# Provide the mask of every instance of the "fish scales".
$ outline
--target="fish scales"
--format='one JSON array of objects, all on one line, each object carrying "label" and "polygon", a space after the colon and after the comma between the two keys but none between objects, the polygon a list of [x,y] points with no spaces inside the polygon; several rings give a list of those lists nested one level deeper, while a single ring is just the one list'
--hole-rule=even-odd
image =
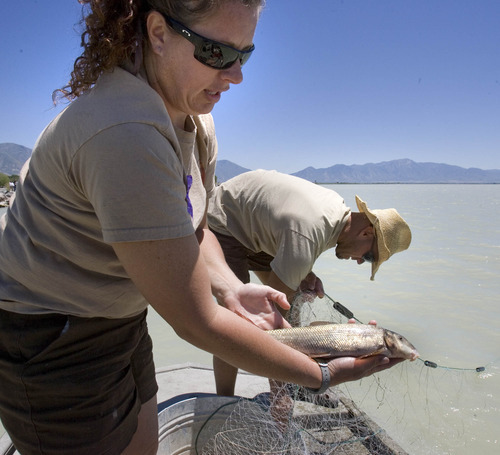
[{"label": "fish scales", "polygon": [[277,340],[312,357],[323,356],[337,357],[340,356],[364,356],[384,348],[383,331],[372,326],[359,325],[355,324],[327,324],[314,326],[291,328],[274,330],[269,332]]},{"label": "fish scales", "polygon": [[418,353],[412,344],[402,336],[389,330],[371,325],[357,324],[325,324],[273,330],[267,332],[277,340],[312,357],[319,358],[329,358],[345,356],[362,357],[378,354],[382,354],[390,357],[405,358],[413,360],[418,357]]}]

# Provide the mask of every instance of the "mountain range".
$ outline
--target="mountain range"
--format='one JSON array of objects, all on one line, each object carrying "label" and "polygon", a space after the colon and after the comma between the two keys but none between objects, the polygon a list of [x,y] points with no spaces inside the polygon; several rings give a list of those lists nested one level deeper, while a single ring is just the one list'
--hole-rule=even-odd
[{"label": "mountain range", "polygon": [[[308,167],[291,175],[293,175],[317,183],[440,183],[500,183],[500,169],[484,170],[476,168],[465,168],[453,165],[425,162],[419,163],[406,158],[389,161],[359,165],[352,165],[336,164],[327,168],[320,168]],[[31,150],[26,147],[11,143],[0,143],[0,172],[8,175],[19,174],[21,167],[31,154]],[[227,160],[218,160],[216,170],[217,182],[221,183],[235,176],[250,170]]]},{"label": "mountain range", "polygon": [[366,183],[370,184],[379,183],[500,183],[500,170],[484,170],[476,168],[465,168],[453,165],[427,162],[418,163],[409,159],[399,159],[383,162],[349,166],[338,164],[327,168],[317,169],[309,167],[292,175],[319,183]]},{"label": "mountain range", "polygon": [[32,150],[24,146],[12,143],[0,143],[0,172],[10,176],[11,175],[19,175],[21,167],[31,155]]},{"label": "mountain range", "polygon": [[[317,183],[363,183],[367,184],[384,183],[463,183],[500,183],[500,170],[484,170],[476,168],[464,168],[452,165],[436,163],[418,163],[408,159],[397,159],[397,160],[359,165],[349,165],[337,164],[327,168],[320,168],[308,167],[291,175],[293,175]],[[218,160],[216,169],[217,181],[221,183],[233,177],[249,170],[226,160]]]}]

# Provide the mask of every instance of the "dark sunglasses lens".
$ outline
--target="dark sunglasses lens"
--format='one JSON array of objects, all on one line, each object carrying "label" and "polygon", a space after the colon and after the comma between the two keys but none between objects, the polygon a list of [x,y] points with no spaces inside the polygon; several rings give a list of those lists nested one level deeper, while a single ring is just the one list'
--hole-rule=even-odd
[{"label": "dark sunglasses lens", "polygon": [[205,41],[200,47],[195,49],[195,58],[202,63],[208,66],[215,68],[225,68],[226,52],[218,44]]},{"label": "dark sunglasses lens", "polygon": [[240,59],[241,65],[242,66],[247,62],[252,54],[253,51],[253,50],[240,55]]},{"label": "dark sunglasses lens", "polygon": [[202,63],[213,68],[220,69],[225,69],[231,67],[239,58],[242,66],[249,58],[252,52],[241,54],[236,50],[214,42],[204,41],[203,44],[195,49],[195,58]]}]

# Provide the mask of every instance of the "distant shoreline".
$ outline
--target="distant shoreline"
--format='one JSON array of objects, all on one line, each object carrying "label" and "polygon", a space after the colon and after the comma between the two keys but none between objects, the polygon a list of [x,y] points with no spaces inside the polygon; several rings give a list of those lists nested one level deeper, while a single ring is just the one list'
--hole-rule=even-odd
[{"label": "distant shoreline", "polygon": [[496,185],[500,183],[494,182],[316,182],[316,181],[312,183],[320,185]]}]

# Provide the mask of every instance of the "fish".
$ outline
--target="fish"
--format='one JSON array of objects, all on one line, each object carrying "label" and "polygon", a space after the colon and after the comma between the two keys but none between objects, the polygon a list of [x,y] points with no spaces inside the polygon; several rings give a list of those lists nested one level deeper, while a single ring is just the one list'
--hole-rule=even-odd
[{"label": "fish", "polygon": [[401,358],[413,361],[419,357],[418,351],[404,336],[387,329],[368,324],[353,324],[314,323],[309,326],[270,330],[266,332],[277,340],[313,358],[358,357],[367,357],[380,354],[390,358]]}]

